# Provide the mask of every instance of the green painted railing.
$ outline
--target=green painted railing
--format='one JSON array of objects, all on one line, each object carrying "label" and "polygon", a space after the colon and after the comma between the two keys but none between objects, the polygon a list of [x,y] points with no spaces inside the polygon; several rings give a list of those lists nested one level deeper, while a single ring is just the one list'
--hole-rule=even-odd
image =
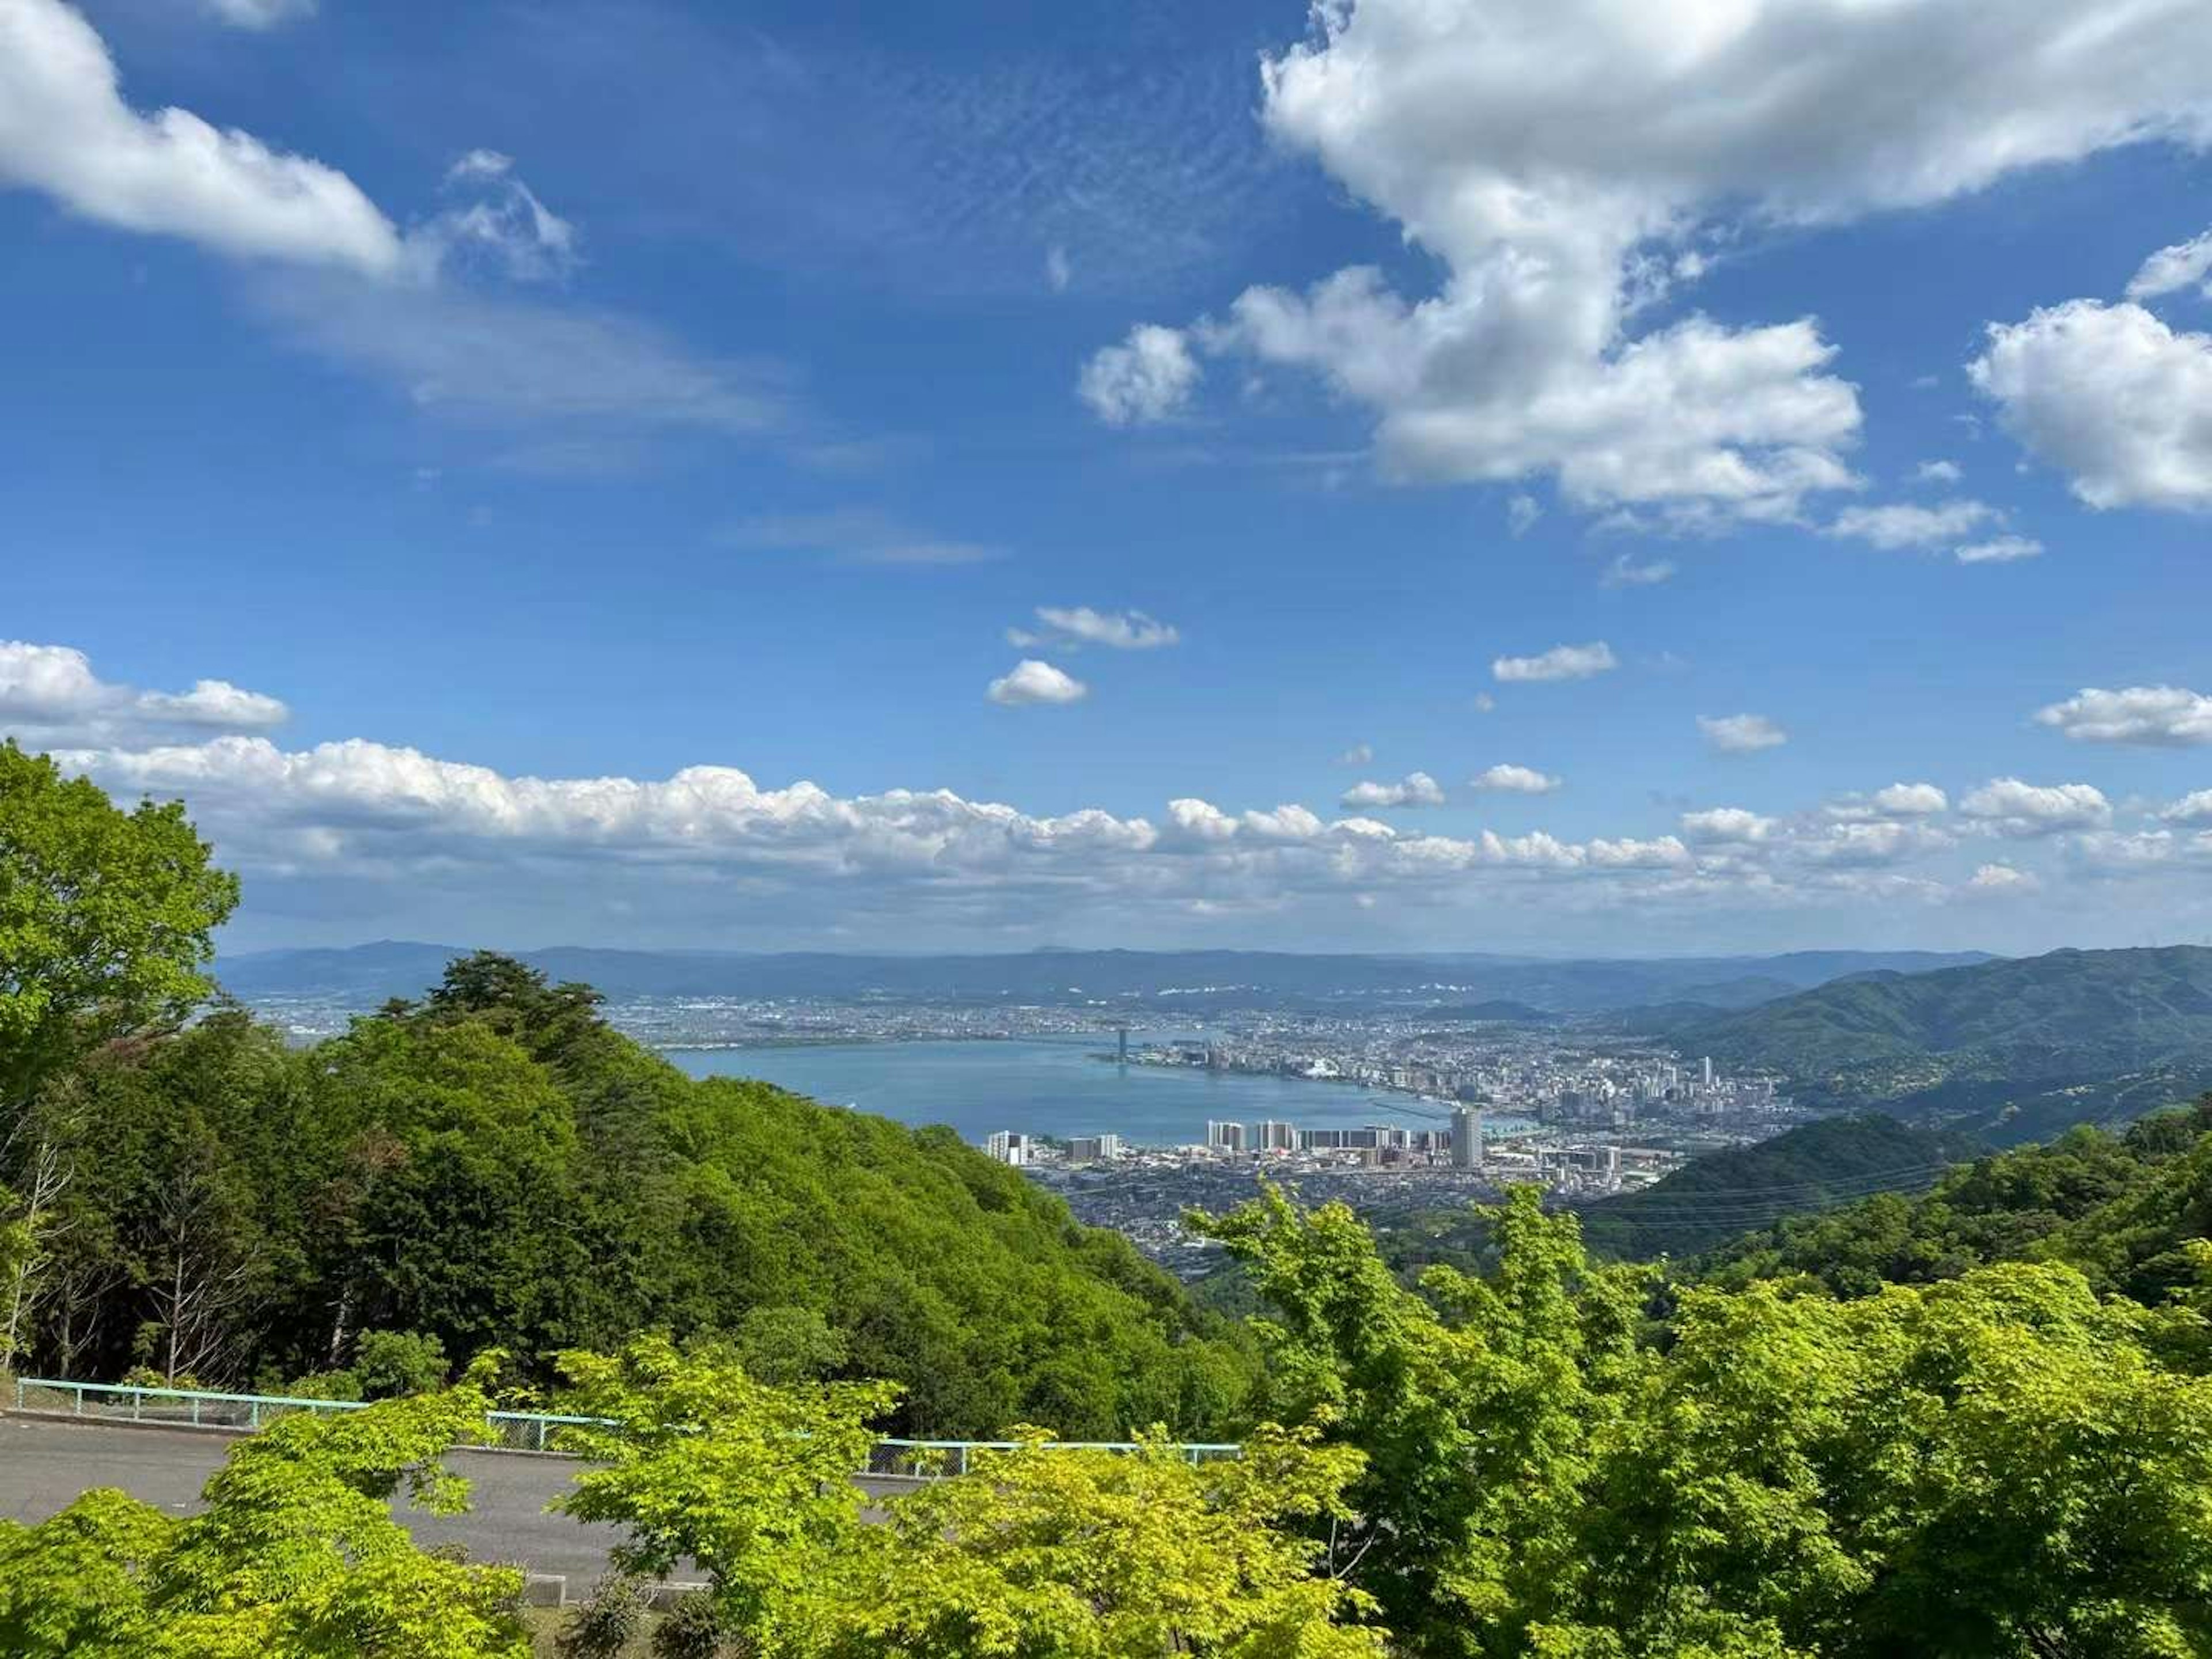
[{"label": "green painted railing", "polygon": [[[299,1412],[337,1413],[366,1409],[362,1402],[17,1377],[14,1389],[14,1408],[19,1412],[63,1414],[100,1420],[252,1431],[281,1416]],[[863,1474],[922,1478],[966,1473],[971,1451],[1018,1449],[1023,1442],[886,1437],[876,1443]],[[564,1427],[611,1426],[606,1419],[496,1410],[489,1415],[497,1437],[485,1445],[497,1449],[558,1450],[557,1432]],[[1175,1449],[1194,1463],[1237,1456],[1243,1449],[1236,1443],[1184,1443]],[[1139,1442],[1045,1442],[1048,1449],[1134,1451]]]}]

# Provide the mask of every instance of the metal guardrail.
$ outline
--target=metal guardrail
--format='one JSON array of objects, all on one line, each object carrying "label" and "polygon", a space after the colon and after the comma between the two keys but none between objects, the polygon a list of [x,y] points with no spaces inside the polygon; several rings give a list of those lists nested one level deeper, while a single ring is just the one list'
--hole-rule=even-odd
[{"label": "metal guardrail", "polygon": [[[14,1388],[15,1410],[62,1412],[79,1417],[183,1426],[256,1430],[279,1417],[299,1413],[336,1414],[366,1409],[366,1402],[224,1393],[126,1384],[106,1384],[18,1377]],[[604,1419],[545,1413],[494,1412],[488,1415],[498,1437],[486,1445],[509,1449],[546,1450],[551,1433],[564,1426],[604,1426]]]},{"label": "metal guardrail", "polygon": [[[302,1412],[333,1414],[367,1409],[365,1402],[226,1393],[129,1384],[107,1384],[17,1377],[14,1388],[14,1408],[20,1412],[45,1412],[101,1420],[252,1431],[281,1416]],[[1017,1450],[1025,1443],[885,1437],[874,1443],[863,1474],[924,1479],[964,1474],[975,1450]],[[490,1449],[558,1451],[557,1431],[563,1427],[612,1427],[608,1419],[560,1414],[496,1411],[488,1414],[497,1438],[481,1443]],[[1174,1449],[1194,1463],[1239,1456],[1239,1443],[1182,1443]],[[1141,1442],[1043,1442],[1046,1449],[1127,1452],[1139,1450]]]}]

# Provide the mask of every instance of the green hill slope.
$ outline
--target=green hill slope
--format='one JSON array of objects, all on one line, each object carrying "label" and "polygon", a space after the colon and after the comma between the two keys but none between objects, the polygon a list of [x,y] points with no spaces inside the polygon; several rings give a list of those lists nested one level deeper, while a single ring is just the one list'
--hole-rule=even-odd
[{"label": "green hill slope", "polygon": [[1807,1125],[1761,1143],[1701,1157],[1646,1190],[1603,1200],[1582,1211],[1584,1236],[1594,1248],[1609,1254],[1636,1258],[1690,1255],[1778,1216],[1818,1212],[1884,1190],[1923,1188],[1933,1183],[1949,1166],[1987,1150],[1968,1136],[1907,1127],[1886,1115],[1867,1113]]},{"label": "green hill slope", "polygon": [[1840,1294],[1864,1294],[1886,1283],[1922,1283],[1952,1278],[1982,1264],[2008,1260],[2059,1262],[2081,1269],[2097,1289],[2155,1305],[2203,1281],[2201,1243],[2212,1230],[2212,1095],[2195,1106],[2142,1117],[2120,1134],[2081,1126],[2049,1146],[2027,1147],[1961,1165],[1919,1194],[1881,1194],[1818,1216],[1788,1218],[1729,1241],[1694,1265],[1700,1275],[1728,1284],[1800,1273],[1815,1275]]},{"label": "green hill slope", "polygon": [[268,1385],[349,1363],[364,1331],[427,1333],[454,1359],[499,1346],[538,1377],[556,1349],[611,1346],[641,1329],[799,1346],[807,1364],[903,1384],[902,1426],[919,1433],[983,1437],[1024,1420],[1085,1437],[1115,1437],[1158,1420],[1198,1438],[1230,1426],[1252,1374],[1247,1343],[1115,1234],[1079,1226],[1059,1200],[939,1129],[916,1130],[734,1079],[695,1081],[605,1026],[582,988],[553,990],[519,963],[482,957],[457,963],[427,1003],[359,1021],[347,1036],[300,1051],[240,1012],[222,1013],[187,1033],[100,1056],[52,1105],[48,1124],[78,1171],[26,1367],[97,1380],[142,1362],[219,1383]]},{"label": "green hill slope", "polygon": [[2117,1121],[2190,1098],[2212,1081],[2212,949],[2169,947],[2128,951],[2063,951],[2033,958],[1995,961],[1919,975],[1880,974],[1845,980],[1725,1016],[1662,1014],[1651,1024],[1686,1052],[1711,1054],[1731,1067],[1767,1067],[1784,1073],[1808,1103],[1840,1108],[1878,1105],[1901,1116],[1943,1120],[2009,1143],[2051,1134],[2076,1121]]}]

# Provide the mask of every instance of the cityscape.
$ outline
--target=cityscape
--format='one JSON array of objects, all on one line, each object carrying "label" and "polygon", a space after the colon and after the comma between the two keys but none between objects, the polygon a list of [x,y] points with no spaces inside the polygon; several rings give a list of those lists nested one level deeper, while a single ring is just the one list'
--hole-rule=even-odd
[{"label": "cityscape", "polygon": [[1181,1144],[1147,1146],[1111,1130],[1058,1138],[1008,1127],[987,1135],[982,1150],[1061,1195],[1081,1221],[1116,1229],[1155,1258],[1184,1273],[1204,1272],[1214,1252],[1182,1224],[1186,1212],[1233,1207],[1265,1180],[1311,1201],[1339,1200],[1367,1215],[1495,1198],[1507,1185],[1534,1184],[1566,1205],[1637,1190],[1663,1178],[1697,1152],[1762,1139],[1807,1119],[1771,1075],[1725,1076],[1708,1055],[1692,1062],[1601,1028],[1571,1034],[1549,1023],[1528,1027],[1486,1020],[1446,1028],[1433,1021],[1340,1020],[1265,1016],[1216,1037],[1132,1042],[1125,1027],[1101,1063],[1291,1078],[1376,1094],[1375,1122],[1313,1126],[1284,1119],[1205,1121]]}]

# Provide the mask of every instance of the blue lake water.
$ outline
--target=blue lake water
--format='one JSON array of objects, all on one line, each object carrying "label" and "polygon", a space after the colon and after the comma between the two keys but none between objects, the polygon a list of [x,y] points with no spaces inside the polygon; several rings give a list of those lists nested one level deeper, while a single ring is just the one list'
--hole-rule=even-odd
[{"label": "blue lake water", "polygon": [[[1062,1137],[1114,1132],[1135,1145],[1178,1145],[1202,1142],[1209,1119],[1252,1122],[1272,1119],[1317,1128],[1388,1123],[1412,1128],[1442,1127],[1443,1108],[1344,1084],[1182,1068],[1117,1064],[1092,1057],[1103,1050],[1099,1038],[1085,1038],[895,1042],[664,1051],[670,1060],[694,1076],[732,1075],[760,1079],[834,1105],[850,1105],[914,1125],[945,1123],[971,1142],[1002,1129]],[[1504,1133],[1524,1125],[1524,1120],[1486,1114],[1486,1128]]]}]

